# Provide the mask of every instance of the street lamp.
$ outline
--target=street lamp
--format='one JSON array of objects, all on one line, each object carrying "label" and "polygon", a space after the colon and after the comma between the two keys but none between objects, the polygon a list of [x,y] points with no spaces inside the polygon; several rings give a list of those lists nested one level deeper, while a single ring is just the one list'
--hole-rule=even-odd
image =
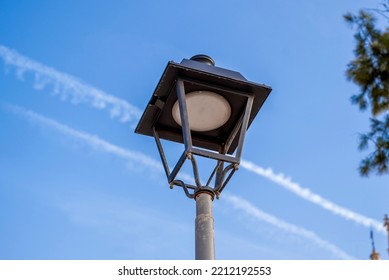
[{"label": "street lamp", "polygon": [[[135,130],[136,133],[154,137],[170,187],[177,186],[182,187],[187,197],[195,199],[196,203],[195,237],[196,259],[214,259],[214,235],[212,209],[212,202],[215,196],[218,198],[239,165],[246,132],[255,117],[271,91],[271,87],[246,80],[240,73],[215,66],[213,59],[205,55],[197,55],[189,59],[183,59],[181,63],[169,62],[166,67],[158,84]],[[169,168],[162,145],[161,139],[184,144],[184,151],[173,169]],[[196,156],[208,158],[216,161],[216,165],[204,186],[201,182]],[[195,185],[176,179],[180,170],[186,160],[191,161]]]}]

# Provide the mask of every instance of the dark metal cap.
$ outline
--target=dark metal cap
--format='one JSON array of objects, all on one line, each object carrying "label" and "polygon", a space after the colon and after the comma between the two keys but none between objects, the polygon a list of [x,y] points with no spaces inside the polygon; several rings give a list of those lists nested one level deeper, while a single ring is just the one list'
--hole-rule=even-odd
[{"label": "dark metal cap", "polygon": [[215,66],[215,62],[210,56],[202,54],[198,54],[200,55],[196,55],[190,58],[190,60],[196,61],[208,64],[209,65]]}]

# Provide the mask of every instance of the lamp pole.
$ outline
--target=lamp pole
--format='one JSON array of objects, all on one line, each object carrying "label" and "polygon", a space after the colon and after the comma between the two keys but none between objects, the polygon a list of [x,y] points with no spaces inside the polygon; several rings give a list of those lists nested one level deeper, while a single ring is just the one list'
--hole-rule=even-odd
[{"label": "lamp pole", "polygon": [[214,197],[214,193],[210,191],[206,190],[201,190],[196,192],[195,196],[196,204],[195,234],[195,260],[215,260],[214,230],[214,221],[212,211],[212,204]]}]

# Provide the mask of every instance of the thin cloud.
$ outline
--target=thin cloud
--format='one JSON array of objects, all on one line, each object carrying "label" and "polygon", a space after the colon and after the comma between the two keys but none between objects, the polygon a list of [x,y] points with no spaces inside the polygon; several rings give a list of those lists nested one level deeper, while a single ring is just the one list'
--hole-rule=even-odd
[{"label": "thin cloud", "polygon": [[79,140],[87,144],[96,150],[106,152],[127,160],[134,161],[163,172],[162,166],[159,162],[148,156],[142,153],[125,149],[110,143],[98,137],[79,130],[74,129],[66,125],[60,123],[52,119],[48,118],[29,110],[20,107],[14,106],[9,105],[8,108],[13,112],[20,115],[24,116],[29,119],[33,120],[52,128],[62,133]]},{"label": "thin cloud", "polygon": [[299,236],[311,241],[319,247],[331,252],[338,257],[342,259],[356,259],[339,248],[335,245],[323,239],[313,232],[300,227],[293,224],[288,223],[276,217],[262,211],[249,202],[240,197],[229,194],[224,194],[223,199],[232,204],[234,208],[239,209],[243,211],[248,215],[272,225],[278,228],[288,232]]},{"label": "thin cloud", "polygon": [[[69,219],[72,223],[86,227],[90,227],[98,234],[102,232],[108,233],[115,242],[120,242],[123,240],[131,240],[134,242],[123,242],[122,247],[115,252],[115,258],[123,256],[129,258],[160,258],[170,249],[169,257],[189,257],[187,246],[180,246],[180,243],[185,242],[185,237],[192,229],[190,224],[180,222],[176,222],[169,217],[157,210],[151,208],[141,202],[134,201],[129,198],[124,199],[120,197],[108,193],[96,191],[95,189],[86,189],[53,196],[57,206]],[[173,237],[167,241],[166,236]],[[154,232],[158,232],[157,236]],[[77,252],[73,253],[77,256]]]},{"label": "thin cloud", "polygon": [[[126,149],[115,145],[106,141],[95,135],[92,135],[83,131],[74,129],[64,124],[58,122],[54,120],[18,106],[10,105],[5,105],[9,110],[16,114],[21,115],[29,119],[45,125],[64,134],[83,142],[95,149],[95,150],[112,154],[126,160],[133,162],[140,163],[164,174],[164,170],[162,164],[151,157],[146,155],[143,153]],[[193,177],[189,174],[181,171],[178,177],[190,183],[194,183]]]},{"label": "thin cloud", "polygon": [[298,184],[294,182],[289,178],[286,177],[282,174],[275,174],[271,168],[265,169],[251,162],[247,161],[242,161],[241,166],[247,170],[255,173],[268,179],[273,182],[274,182],[283,187],[287,190],[304,199],[308,201],[318,205],[336,215],[341,217],[355,222],[366,227],[374,227],[378,232],[385,233],[385,231],[382,225],[379,221],[373,219],[357,213],[336,204],[324,198],[319,195],[314,193],[309,189],[303,188]]},{"label": "thin cloud", "polygon": [[122,122],[128,122],[139,119],[141,115],[141,110],[124,100],[111,95],[84,82],[83,82],[76,78],[35,61],[18,53],[17,51],[8,48],[0,44],[0,57],[4,60],[6,64],[12,66],[16,69],[17,77],[23,79],[24,73],[29,72],[34,73],[34,88],[40,90],[50,86],[52,87],[54,93],[60,95],[62,100],[70,99],[72,103],[76,104],[81,103],[86,103],[95,108],[108,110],[111,117],[119,119]]}]

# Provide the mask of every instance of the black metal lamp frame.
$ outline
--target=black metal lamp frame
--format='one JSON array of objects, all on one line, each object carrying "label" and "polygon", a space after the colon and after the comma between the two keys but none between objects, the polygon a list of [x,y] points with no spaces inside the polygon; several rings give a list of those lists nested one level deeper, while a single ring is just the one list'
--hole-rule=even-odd
[{"label": "black metal lamp frame", "polygon": [[[196,194],[201,191],[208,191],[218,198],[225,187],[237,169],[240,163],[243,145],[246,133],[249,123],[250,114],[253,106],[254,95],[249,93],[238,91],[230,90],[230,94],[234,94],[243,96],[247,98],[245,109],[225,143],[221,145],[219,153],[193,146],[191,133],[189,123],[188,111],[186,102],[184,82],[189,80],[178,76],[175,85],[180,112],[183,140],[185,149],[172,171],[170,171],[157,129],[153,126],[152,130],[170,187],[177,186],[182,187],[187,197],[191,198],[195,198]],[[196,162],[195,155],[217,160],[217,163],[210,176],[205,186],[201,185],[198,167]],[[181,168],[187,159],[191,161],[194,177],[195,185],[188,184],[181,180],[175,180]],[[240,131],[238,143],[236,150],[235,156],[227,154],[234,140]],[[190,83],[202,84],[203,82],[190,79]],[[209,185],[216,174],[214,187]],[[229,164],[224,168],[225,162]],[[214,86],[217,90],[221,87]]]}]

